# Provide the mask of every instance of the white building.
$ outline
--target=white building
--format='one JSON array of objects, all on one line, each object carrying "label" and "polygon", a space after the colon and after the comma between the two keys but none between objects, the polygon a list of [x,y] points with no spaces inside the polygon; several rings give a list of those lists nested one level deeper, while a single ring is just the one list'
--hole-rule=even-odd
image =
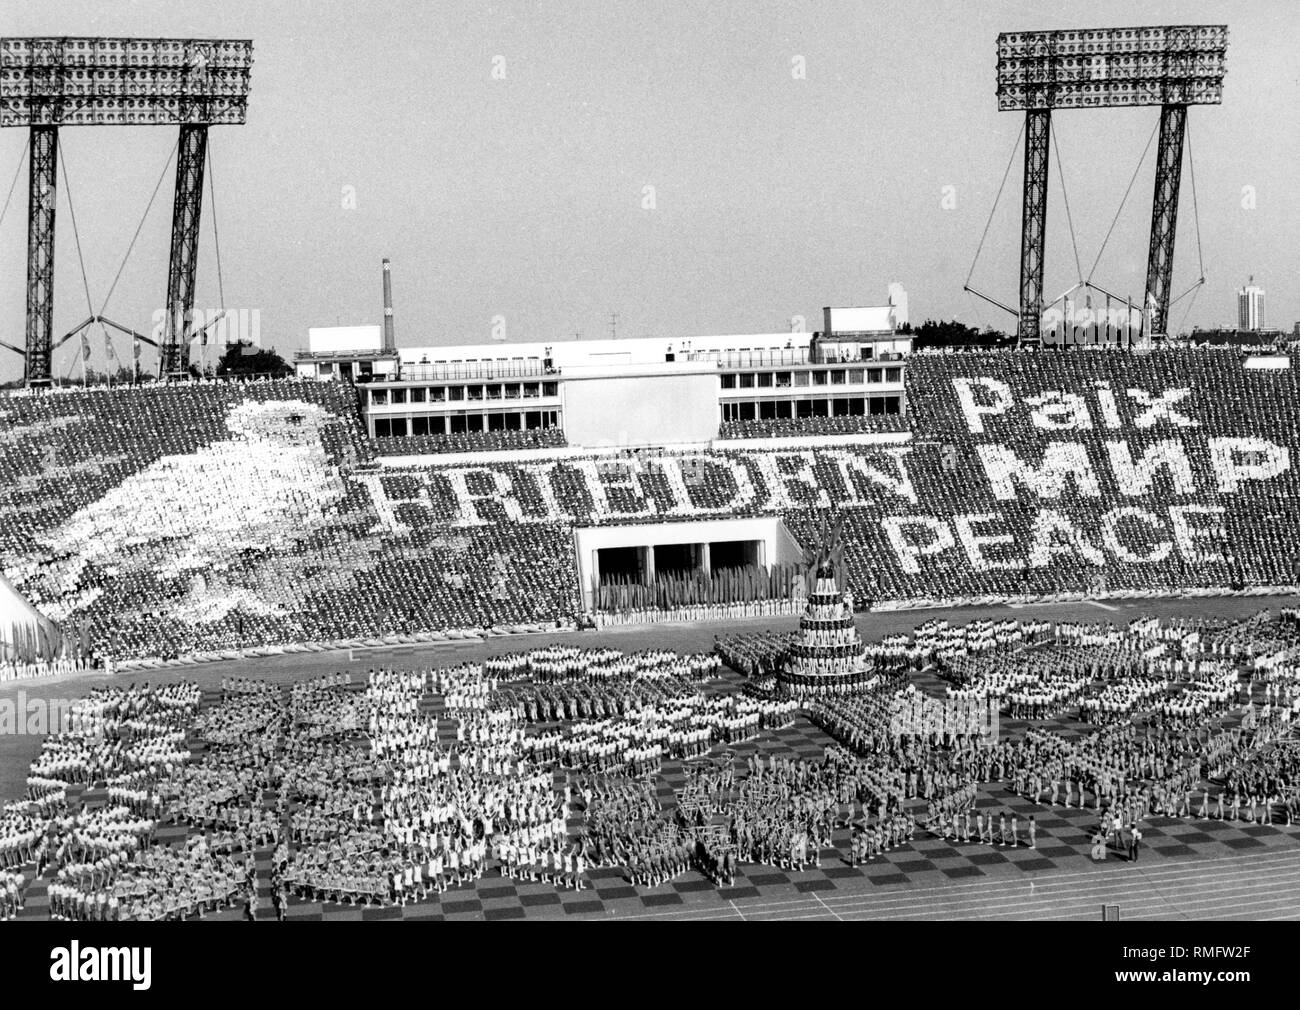
[{"label": "white building", "polygon": [[324,379],[339,378],[355,381],[367,381],[375,377],[391,377],[398,368],[398,357],[395,351],[384,351],[381,325],[356,325],[352,326],[312,327],[308,328],[308,351],[295,353],[295,367],[299,376]]},{"label": "white building", "polygon": [[472,344],[401,348],[385,353],[380,326],[310,328],[308,349],[294,356],[298,375],[322,379],[337,378],[361,382],[363,414],[370,435],[377,439],[489,430],[523,430],[562,427],[569,446],[653,446],[712,441],[724,422],[805,417],[901,414],[905,411],[903,361],[912,341],[896,331],[907,319],[906,292],[893,284],[885,307],[825,308],[823,331],[641,339]]},{"label": "white building", "polygon": [[1256,331],[1264,329],[1266,325],[1264,313],[1264,289],[1255,285],[1251,275],[1248,285],[1238,290],[1237,294],[1238,310],[1238,321],[1237,330],[1242,331]]}]

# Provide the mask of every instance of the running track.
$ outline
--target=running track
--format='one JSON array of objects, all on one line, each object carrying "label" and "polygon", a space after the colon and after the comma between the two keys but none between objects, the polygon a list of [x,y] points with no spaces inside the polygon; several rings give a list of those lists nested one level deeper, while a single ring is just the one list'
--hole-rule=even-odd
[{"label": "running track", "polygon": [[714,920],[1017,920],[1100,920],[1103,904],[1120,904],[1122,920],[1300,920],[1300,861],[1292,848],[1249,856],[1233,855],[1150,864],[1149,868],[1116,865],[1113,872],[1098,874],[1094,869],[1038,875],[1031,881],[1013,884],[1003,877],[968,883],[912,887],[875,894],[827,894],[722,904],[706,908],[677,908],[670,911],[609,915],[607,919]]}]

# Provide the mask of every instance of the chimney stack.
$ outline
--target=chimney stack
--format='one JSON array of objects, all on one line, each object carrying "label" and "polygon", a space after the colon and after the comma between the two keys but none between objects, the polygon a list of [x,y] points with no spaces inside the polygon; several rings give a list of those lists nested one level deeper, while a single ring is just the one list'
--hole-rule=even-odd
[{"label": "chimney stack", "polygon": [[386,352],[395,351],[395,343],[392,298],[390,260],[383,258],[383,299],[384,309],[382,350]]}]

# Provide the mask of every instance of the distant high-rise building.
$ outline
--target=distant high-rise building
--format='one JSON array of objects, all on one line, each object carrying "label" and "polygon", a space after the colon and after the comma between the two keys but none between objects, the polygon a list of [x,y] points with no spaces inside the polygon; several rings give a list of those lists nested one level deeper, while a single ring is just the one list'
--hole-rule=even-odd
[{"label": "distant high-rise building", "polygon": [[1248,285],[1238,290],[1237,296],[1238,302],[1238,321],[1237,330],[1242,331],[1256,331],[1265,328],[1264,311],[1264,289],[1255,285],[1251,275]]}]

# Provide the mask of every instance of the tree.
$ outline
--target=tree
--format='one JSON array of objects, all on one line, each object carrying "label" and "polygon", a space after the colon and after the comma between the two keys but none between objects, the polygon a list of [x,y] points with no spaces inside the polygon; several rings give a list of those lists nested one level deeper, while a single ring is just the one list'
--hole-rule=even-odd
[{"label": "tree", "polygon": [[[85,379],[86,385],[97,385],[130,383],[134,381],[134,370],[126,366],[120,366],[111,372],[97,369],[92,367],[87,369]],[[77,377],[69,382],[73,385],[79,384],[81,378]]]},{"label": "tree", "polygon": [[899,332],[913,336],[913,350],[923,350],[928,348],[961,347],[995,348],[1014,346],[1015,338],[1003,332],[990,329],[982,330],[954,320],[927,320],[916,327],[904,323]]},{"label": "tree", "polygon": [[292,373],[293,369],[274,349],[259,348],[250,342],[241,341],[229,345],[217,366],[216,374],[220,376],[257,375],[272,375],[276,377],[283,377]]}]

